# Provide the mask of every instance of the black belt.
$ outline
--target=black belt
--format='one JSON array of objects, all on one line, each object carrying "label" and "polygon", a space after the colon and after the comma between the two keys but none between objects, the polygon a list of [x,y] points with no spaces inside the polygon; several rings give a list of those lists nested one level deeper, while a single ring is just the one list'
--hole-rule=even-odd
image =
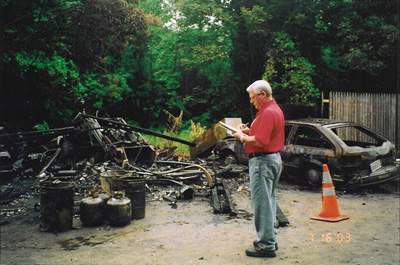
[{"label": "black belt", "polygon": [[249,158],[257,157],[262,156],[273,154],[278,153],[276,152],[259,152],[257,153],[251,153],[249,154]]}]

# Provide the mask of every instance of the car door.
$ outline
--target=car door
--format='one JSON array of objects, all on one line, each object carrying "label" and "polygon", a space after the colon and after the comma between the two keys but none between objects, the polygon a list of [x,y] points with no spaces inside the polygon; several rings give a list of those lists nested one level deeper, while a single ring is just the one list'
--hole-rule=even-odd
[{"label": "car door", "polygon": [[282,157],[285,169],[288,173],[296,174],[296,178],[302,178],[311,185],[319,185],[322,177],[322,164],[329,164],[334,159],[335,153],[335,149],[333,144],[318,130],[322,127],[299,124],[297,125],[290,125],[289,123],[287,130],[290,130],[286,140],[285,147],[282,153]]}]

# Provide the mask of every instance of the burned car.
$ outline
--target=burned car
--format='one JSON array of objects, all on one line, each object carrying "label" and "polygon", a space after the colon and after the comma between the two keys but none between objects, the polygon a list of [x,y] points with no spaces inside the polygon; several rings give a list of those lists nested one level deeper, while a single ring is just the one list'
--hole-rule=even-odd
[{"label": "burned car", "polygon": [[302,177],[311,185],[320,185],[322,177],[322,164],[327,164],[332,178],[335,183],[340,186],[364,186],[376,184],[398,178],[400,173],[399,166],[395,163],[394,144],[382,136],[363,126],[351,122],[347,122],[325,119],[304,119],[300,120],[287,121],[285,127],[285,146],[281,153],[285,171],[288,174],[302,174]]},{"label": "burned car", "polygon": [[[332,179],[337,187],[352,188],[377,184],[398,178],[400,173],[400,166],[395,163],[395,147],[393,143],[384,137],[365,127],[352,122],[347,122],[328,119],[303,119],[299,120],[287,120],[285,126],[285,146],[281,153],[283,164],[283,175],[291,178],[300,179],[312,186],[320,186],[322,181],[322,165],[327,163]],[[243,145],[234,138],[226,138],[218,143],[214,149],[217,154],[227,162],[247,163]]]}]

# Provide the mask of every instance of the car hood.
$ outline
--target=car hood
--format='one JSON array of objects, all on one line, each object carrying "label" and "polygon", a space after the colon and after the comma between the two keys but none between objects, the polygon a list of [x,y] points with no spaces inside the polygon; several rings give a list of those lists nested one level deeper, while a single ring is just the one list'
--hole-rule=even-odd
[{"label": "car hood", "polygon": [[350,146],[346,146],[343,151],[343,155],[347,156],[348,155],[360,154],[361,156],[366,158],[369,157],[374,157],[387,155],[390,151],[394,150],[394,145],[391,141],[386,141],[380,146],[364,147],[354,146],[348,147]]}]

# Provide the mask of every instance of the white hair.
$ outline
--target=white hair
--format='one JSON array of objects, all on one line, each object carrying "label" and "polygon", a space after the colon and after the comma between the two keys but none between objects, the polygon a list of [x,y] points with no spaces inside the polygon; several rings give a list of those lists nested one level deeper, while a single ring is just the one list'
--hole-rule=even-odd
[{"label": "white hair", "polygon": [[265,91],[267,94],[272,95],[272,90],[268,82],[264,80],[257,80],[246,89],[248,93],[249,91],[249,90],[253,89],[255,94],[259,94],[263,91]]}]

